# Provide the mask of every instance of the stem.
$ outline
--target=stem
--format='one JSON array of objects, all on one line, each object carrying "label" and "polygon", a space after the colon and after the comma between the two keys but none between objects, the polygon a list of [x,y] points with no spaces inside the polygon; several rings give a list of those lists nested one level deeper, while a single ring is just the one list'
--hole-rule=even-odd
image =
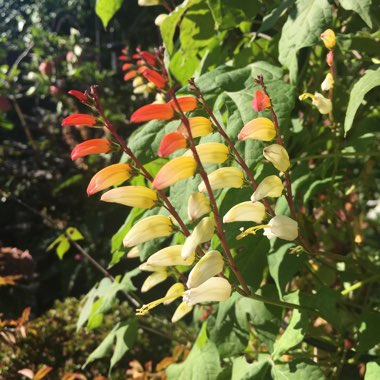
[{"label": "stem", "polygon": [[[218,131],[222,136],[228,145],[230,149],[234,154],[236,159],[242,168],[245,172],[255,191],[258,185],[252,173],[242,157],[227,134],[218,121],[213,112],[211,108],[208,104],[204,97],[199,88],[195,83],[194,77],[189,80],[191,87],[195,92],[197,96],[201,101],[207,113],[210,117],[216,126]],[[267,210],[269,214],[273,216],[275,215],[273,209],[265,198],[263,198],[262,201]]]},{"label": "stem", "polygon": [[220,216],[214,195],[206,172],[203,166],[198,153],[196,149],[195,143],[190,126],[188,118],[185,115],[180,106],[175,93],[173,89],[168,92],[172,97],[181,118],[181,120],[185,127],[190,141],[190,148],[192,152],[202,179],[204,182],[210,199],[210,203],[212,211],[213,212],[218,236],[227,258],[229,264],[231,268],[238,280],[242,287],[244,292],[248,295],[250,291],[243,277],[236,266],[231,253],[225,237],[221,220]]},{"label": "stem", "polygon": [[250,294],[249,298],[269,304],[283,308],[295,309],[300,310],[306,310],[310,311],[315,312],[313,309],[297,304],[285,302],[284,301],[276,300],[273,299],[268,297],[256,294]]},{"label": "stem", "polygon": [[347,295],[353,291],[359,289],[366,284],[373,281],[374,280],[378,279],[380,276],[379,274],[378,274],[367,278],[361,281],[357,282],[349,287],[340,292],[343,296]]}]

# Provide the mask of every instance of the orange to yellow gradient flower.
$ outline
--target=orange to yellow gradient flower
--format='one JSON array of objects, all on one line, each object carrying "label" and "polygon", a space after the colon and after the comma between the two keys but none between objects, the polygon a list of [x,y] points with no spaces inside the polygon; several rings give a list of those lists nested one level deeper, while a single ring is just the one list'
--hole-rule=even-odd
[{"label": "orange to yellow gradient flower", "polygon": [[332,49],[333,49],[336,43],[336,39],[334,31],[331,29],[326,29],[320,36],[320,37],[324,43],[325,47],[331,50]]},{"label": "orange to yellow gradient flower", "polygon": [[[191,132],[193,138],[202,137],[207,135],[213,132],[213,129],[211,121],[209,119],[202,116],[198,116],[194,117],[191,117],[188,119]],[[181,133],[185,138],[189,138],[188,133],[186,128],[184,124],[182,122],[177,129],[177,132]]]},{"label": "orange to yellow gradient flower", "polygon": [[264,141],[269,141],[273,140],[276,135],[276,130],[273,122],[269,118],[259,117],[261,118],[256,118],[252,120],[246,124],[244,126],[238,135],[238,140],[243,140],[252,139]]},{"label": "orange to yellow gradient flower", "polygon": [[101,170],[93,176],[87,188],[87,194],[92,195],[107,188],[121,183],[127,180],[132,176],[133,170],[129,164],[120,163],[118,164],[111,165]]},{"label": "orange to yellow gradient flower", "polygon": [[187,140],[183,137],[183,135],[177,132],[173,132],[163,136],[158,151],[158,156],[161,157],[166,157],[178,150],[184,148],[186,148],[187,144]]},{"label": "orange to yellow gradient flower", "polygon": [[[196,146],[196,150],[202,164],[219,164],[223,163],[228,159],[229,155],[229,150],[227,146],[221,143],[213,142],[209,142],[211,143],[206,143],[200,144]],[[193,153],[190,149],[183,155],[186,156],[193,157]]]},{"label": "orange to yellow gradient flower", "polygon": [[256,90],[254,98],[252,102],[252,106],[255,111],[258,112],[259,112],[267,108],[270,108],[271,106],[270,98],[266,95],[261,92],[260,90]]},{"label": "orange to yellow gradient flower", "polygon": [[196,170],[196,160],[192,157],[185,157],[184,156],[175,158],[167,163],[160,169],[151,185],[158,190],[166,188],[179,181],[193,176]]},{"label": "orange to yellow gradient flower", "polygon": [[112,151],[113,149],[111,141],[107,139],[91,139],[79,144],[72,150],[71,155],[71,160],[75,160],[81,157],[94,154],[108,153]]}]

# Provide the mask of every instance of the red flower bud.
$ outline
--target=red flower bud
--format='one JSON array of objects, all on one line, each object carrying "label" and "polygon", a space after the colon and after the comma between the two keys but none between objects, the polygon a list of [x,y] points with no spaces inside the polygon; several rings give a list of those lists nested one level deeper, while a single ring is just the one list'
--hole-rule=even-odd
[{"label": "red flower bud", "polygon": [[155,71],[150,69],[146,69],[142,74],[146,79],[154,84],[158,89],[162,89],[166,87],[167,83],[167,80],[161,76],[158,72]]},{"label": "red flower bud", "polygon": [[68,91],[68,95],[69,94],[77,99],[82,102],[87,102],[88,100],[88,98],[86,94],[80,91],[76,90],[72,90]]},{"label": "red flower bud", "polygon": [[124,63],[122,66],[122,70],[125,71],[130,69],[130,67],[131,69],[133,65],[130,63]]},{"label": "red flower bud", "polygon": [[64,119],[61,124],[63,126],[92,126],[96,125],[97,121],[97,120],[94,116],[86,114],[72,114]]},{"label": "red flower bud", "polygon": [[127,81],[135,77],[136,77],[137,73],[137,71],[133,70],[132,70],[128,72],[124,75],[124,80]]}]

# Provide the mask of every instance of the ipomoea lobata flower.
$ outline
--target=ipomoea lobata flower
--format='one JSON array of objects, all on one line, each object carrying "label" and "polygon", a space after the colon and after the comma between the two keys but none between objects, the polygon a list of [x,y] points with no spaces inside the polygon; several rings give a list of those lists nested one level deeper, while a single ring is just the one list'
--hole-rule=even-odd
[{"label": "ipomoea lobata flower", "polygon": [[79,144],[72,150],[71,155],[71,160],[75,160],[81,157],[86,157],[84,156],[95,154],[108,153],[112,151],[113,147],[111,141],[107,139],[91,139],[83,142]]},{"label": "ipomoea lobata flower", "polygon": [[334,61],[334,51],[330,50],[332,51],[329,51],[326,55],[326,62],[330,68],[331,66],[332,68]]},{"label": "ipomoea lobata flower", "polygon": [[143,284],[141,288],[141,292],[143,293],[148,291],[154,287],[155,286],[166,280],[168,276],[168,274],[166,270],[161,270],[159,271],[153,272],[152,274],[147,277]]},{"label": "ipomoea lobata flower", "polygon": [[187,208],[189,219],[193,221],[207,214],[211,211],[210,204],[209,200],[208,199],[204,194],[199,192],[194,192],[196,193],[192,193],[188,200],[188,208]]},{"label": "ipomoea lobata flower", "polygon": [[334,81],[333,77],[331,73],[328,73],[325,78],[321,85],[321,89],[324,91],[327,91],[334,87]]},{"label": "ipomoea lobata flower", "polygon": [[96,125],[97,121],[97,120],[94,116],[87,114],[73,114],[63,119],[63,120],[61,124],[63,126],[86,126],[91,127]]},{"label": "ipomoea lobata flower", "polygon": [[171,105],[166,103],[162,104],[157,104],[153,103],[144,106],[136,110],[131,116],[131,123],[139,123],[148,121],[153,120],[170,120],[174,118],[175,114],[173,107]]},{"label": "ipomoea lobata flower", "polygon": [[263,149],[263,153],[264,157],[274,165],[276,169],[277,169],[282,172],[284,172],[289,168],[290,164],[289,158],[288,154],[286,150],[282,145],[277,144],[273,144],[268,146]]},{"label": "ipomoea lobata flower", "polygon": [[138,0],[138,5],[141,6],[156,6],[161,4],[162,0]]},{"label": "ipomoea lobata flower", "polygon": [[237,236],[238,241],[250,234],[255,235],[258,230],[263,229],[264,231],[264,235],[271,239],[275,237],[280,238],[284,240],[291,241],[295,240],[298,236],[298,223],[294,220],[286,216],[281,215],[277,215],[270,220],[267,225],[260,225],[249,228]]},{"label": "ipomoea lobata flower", "polygon": [[[206,136],[207,135],[213,132],[213,129],[211,121],[207,118],[201,116],[197,116],[195,117],[191,117],[188,119],[190,128],[192,135],[193,138]],[[177,132],[181,133],[185,138],[188,138],[188,134],[185,126],[182,122],[177,129]]]},{"label": "ipomoea lobata flower", "polygon": [[152,186],[157,189],[163,189],[168,187],[181,180],[191,177],[195,174],[196,168],[196,160],[192,157],[185,157],[183,156],[175,158],[164,165],[159,171],[153,181]]},{"label": "ipomoea lobata flower", "polygon": [[194,229],[192,233],[187,237],[181,253],[182,257],[186,259],[191,256],[196,249],[199,244],[204,243],[210,240],[214,234],[215,222],[213,218],[209,217],[204,217],[198,224]]},{"label": "ipomoea lobata flower", "polygon": [[160,27],[168,16],[168,14],[163,13],[161,14],[160,14],[156,17],[154,22],[156,26]]},{"label": "ipomoea lobata flower", "polygon": [[212,277],[223,271],[224,261],[222,255],[218,251],[214,250],[206,253],[198,262],[191,271],[188,278],[187,285],[188,289],[197,287]]},{"label": "ipomoea lobata flower", "polygon": [[320,37],[324,43],[325,47],[331,50],[332,49],[333,49],[336,43],[336,39],[334,31],[330,29],[326,29],[320,36]]},{"label": "ipomoea lobata flower", "polygon": [[124,247],[132,247],[152,239],[160,237],[164,237],[168,236],[172,233],[173,227],[172,221],[169,217],[161,215],[154,215],[145,218],[137,222],[129,231],[123,240]]},{"label": "ipomoea lobata flower", "polygon": [[76,90],[72,90],[68,91],[68,95],[69,94],[77,99],[83,103],[87,102],[89,100],[87,95],[84,93],[80,91]]},{"label": "ipomoea lobata flower", "polygon": [[331,112],[332,110],[332,103],[330,99],[326,98],[321,94],[315,91],[314,95],[310,93],[304,93],[299,96],[299,100],[303,101],[304,100],[308,98],[312,98],[312,104],[316,106],[318,110],[321,114],[327,114]]},{"label": "ipomoea lobata flower", "polygon": [[199,303],[206,302],[219,302],[227,300],[231,294],[231,287],[230,283],[226,279],[218,277],[213,277],[203,283],[199,286],[186,291],[183,296],[183,300],[188,306],[192,306]]},{"label": "ipomoea lobata flower", "polygon": [[154,266],[163,266],[190,265],[194,262],[195,256],[194,250],[191,255],[184,259],[181,254],[184,245],[174,245],[162,249],[152,255],[148,258],[147,263]]},{"label": "ipomoea lobata flower", "polygon": [[262,117],[256,118],[252,120],[246,124],[244,126],[238,135],[238,140],[243,140],[252,139],[264,141],[269,141],[273,140],[276,135],[276,131],[273,121],[267,118]]},{"label": "ipomoea lobata flower", "polygon": [[[211,188],[214,190],[224,188],[241,188],[244,183],[244,176],[243,172],[239,169],[234,167],[224,167],[214,171],[208,175],[208,179],[210,183]],[[199,192],[206,192],[207,189],[205,184],[203,180],[198,187]]]},{"label": "ipomoea lobata flower", "polygon": [[[229,155],[229,150],[227,146],[221,143],[213,142],[209,142],[211,143],[206,143],[200,144],[195,147],[200,159],[202,164],[219,164],[224,163],[228,159]],[[188,156],[193,157],[193,153],[190,149],[185,152],[183,156]]]},{"label": "ipomoea lobata flower", "polygon": [[171,322],[174,323],[181,319],[190,312],[192,311],[193,307],[194,306],[188,306],[185,302],[181,302],[180,304],[175,311],[172,317]]},{"label": "ipomoea lobata flower", "polygon": [[162,89],[166,87],[167,83],[167,79],[166,79],[160,74],[156,71],[151,69],[145,69],[142,74],[146,79],[154,84],[158,89]]},{"label": "ipomoea lobata flower", "polygon": [[149,209],[155,206],[158,200],[157,193],[153,190],[143,186],[122,186],[108,191],[101,196],[101,201],[116,203],[124,205],[131,207],[143,208],[144,209]]},{"label": "ipomoea lobata flower", "polygon": [[[177,100],[178,103],[180,108],[181,108],[182,112],[188,112],[192,111],[196,109],[198,105],[198,99],[192,96],[185,96],[183,97],[178,97]],[[172,100],[167,104],[170,104],[176,112],[179,112],[179,110],[174,100]]]},{"label": "ipomoea lobata flower", "polygon": [[87,188],[87,194],[92,195],[107,188],[121,183],[129,179],[133,175],[133,170],[129,164],[120,163],[111,165],[101,170],[94,175],[91,180]]},{"label": "ipomoea lobata flower", "polygon": [[184,148],[186,148],[187,144],[187,141],[183,135],[177,132],[172,132],[163,136],[158,151],[158,156],[161,157],[166,157],[178,150]]},{"label": "ipomoea lobata flower", "polygon": [[138,248],[138,246],[134,246],[136,247],[132,247],[128,252],[126,256],[128,259],[132,259],[140,257],[140,252]]},{"label": "ipomoea lobata flower", "polygon": [[255,202],[247,201],[238,204],[232,207],[223,218],[223,223],[228,223],[240,221],[250,221],[258,223],[261,223],[265,216],[265,206],[259,202]]},{"label": "ipomoea lobata flower", "polygon": [[255,111],[258,112],[259,112],[267,108],[270,108],[271,106],[270,98],[266,95],[261,92],[260,90],[256,90],[254,98],[252,102],[252,106]]},{"label": "ipomoea lobata flower", "polygon": [[284,188],[282,181],[279,177],[275,175],[270,175],[272,176],[265,177],[259,184],[255,191],[251,197],[252,202],[258,201],[266,197],[280,197]]}]

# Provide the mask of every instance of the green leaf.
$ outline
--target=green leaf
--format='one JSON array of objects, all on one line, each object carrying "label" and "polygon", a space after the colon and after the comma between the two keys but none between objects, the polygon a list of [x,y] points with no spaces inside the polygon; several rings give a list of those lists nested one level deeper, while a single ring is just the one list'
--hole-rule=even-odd
[{"label": "green leaf", "polygon": [[95,11],[101,20],[105,29],[106,29],[109,22],[116,13],[121,7],[123,3],[123,0],[97,0],[96,2]]},{"label": "green leaf", "polygon": [[177,364],[173,364],[168,367],[166,372],[168,380],[216,380],[221,370],[219,355],[217,348],[214,343],[208,340],[205,342],[205,325],[204,323],[202,330],[189,355],[183,363]]},{"label": "green leaf", "polygon": [[372,22],[370,14],[370,8],[372,1],[373,0],[340,0],[339,3],[343,8],[347,10],[351,10],[357,13],[370,28],[372,28]]},{"label": "green leaf", "polygon": [[115,332],[116,343],[114,349],[113,354],[111,358],[109,371],[109,375],[114,367],[132,347],[136,339],[137,335],[137,323],[136,319],[132,319],[127,322],[122,324]]},{"label": "green leaf", "polygon": [[263,21],[258,31],[263,32],[268,30],[272,28],[285,13],[295,2],[295,0],[282,0],[280,4],[276,7],[268,14],[263,17]]},{"label": "green leaf", "polygon": [[74,227],[68,227],[66,230],[66,234],[73,240],[75,241],[79,240],[83,240],[84,238],[84,237],[78,229]]},{"label": "green leaf", "polygon": [[359,335],[358,339],[359,343],[357,349],[360,352],[365,352],[367,351],[376,345],[380,343],[380,332],[379,327],[380,313],[376,312],[366,311],[360,317],[361,321],[359,329]]},{"label": "green leaf", "polygon": [[356,82],[351,91],[345,119],[344,125],[345,135],[351,129],[356,113],[359,107],[363,101],[366,94],[375,87],[380,86],[380,66],[375,70],[366,70],[365,75]]},{"label": "green leaf", "polygon": [[292,315],[290,322],[288,326],[283,334],[278,341],[275,342],[273,356],[274,360],[278,359],[285,353],[290,349],[301,343],[306,333],[308,325],[308,317],[305,312],[294,309]]},{"label": "green leaf", "polygon": [[232,375],[231,380],[255,380],[253,379],[262,380],[271,380],[270,372],[271,368],[269,361],[264,360],[256,361],[252,363],[248,363],[245,356],[240,356],[233,360],[233,364]]},{"label": "green leaf", "polygon": [[241,22],[250,21],[255,18],[260,6],[259,2],[251,0],[250,1],[244,0],[207,0],[213,17],[215,21],[215,25],[216,29],[220,30],[224,30],[232,28],[237,28]]},{"label": "green leaf", "polygon": [[364,380],[378,380],[380,377],[380,363],[379,361],[377,362],[370,362],[366,364],[366,369],[365,376]]},{"label": "green leaf", "polygon": [[273,364],[271,373],[272,373],[273,380],[325,380],[326,378],[323,373],[319,366],[309,359],[304,359],[300,358],[294,360],[289,363],[285,364]]},{"label": "green leaf", "polygon": [[325,27],[331,23],[331,6],[327,0],[297,0],[295,5],[292,9],[284,26],[283,27],[281,37],[279,43],[279,61],[284,65],[288,67],[291,81],[295,83],[297,79],[298,67],[297,53],[302,48],[315,45],[319,40],[320,35],[323,31]]}]

